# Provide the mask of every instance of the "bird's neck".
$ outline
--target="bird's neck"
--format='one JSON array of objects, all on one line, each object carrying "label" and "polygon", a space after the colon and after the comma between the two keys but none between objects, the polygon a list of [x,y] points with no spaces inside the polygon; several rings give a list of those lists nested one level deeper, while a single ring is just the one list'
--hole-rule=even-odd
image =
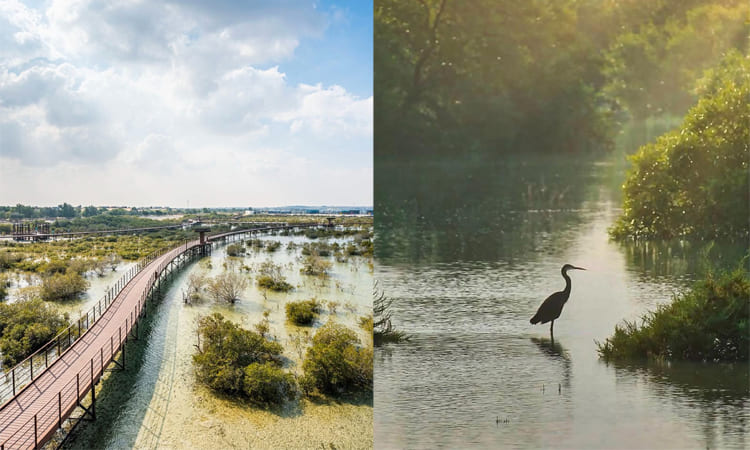
[{"label": "bird's neck", "polygon": [[565,293],[569,294],[571,290],[571,280],[569,276],[568,276],[566,272],[562,272],[562,275],[566,282],[566,285],[564,291]]}]

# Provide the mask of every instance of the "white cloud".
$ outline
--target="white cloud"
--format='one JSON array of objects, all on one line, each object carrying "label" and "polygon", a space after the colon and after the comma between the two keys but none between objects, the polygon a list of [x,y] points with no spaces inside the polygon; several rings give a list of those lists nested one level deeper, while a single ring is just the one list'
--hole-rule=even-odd
[{"label": "white cloud", "polygon": [[[286,189],[304,182],[324,186],[323,174],[347,177],[346,171],[371,171],[372,98],[358,98],[339,85],[324,86],[316,80],[293,87],[275,64],[294,58],[294,51],[304,39],[321,38],[327,19],[309,1],[247,2],[219,1],[132,1],[52,0],[39,10],[14,0],[0,0],[0,204],[22,201],[13,181],[23,183],[23,177],[37,186],[58,185],[51,173],[65,173],[72,177],[56,193],[71,196],[49,202],[69,201],[111,203],[108,199],[128,193],[147,197],[120,202],[150,204],[148,186],[168,185],[186,192],[162,195],[182,206],[185,193],[208,195],[213,185],[196,183],[195,179],[213,180],[217,192],[239,200],[256,188],[271,198],[285,192],[291,196],[276,203],[302,202]],[[132,189],[125,191],[103,187],[92,193],[91,184],[126,182]],[[364,185],[356,190],[363,203],[370,202],[372,185]],[[351,158],[342,157],[342,148],[351,145]],[[330,193],[318,192],[320,202],[325,200]],[[38,198],[27,202],[46,203]]]}]

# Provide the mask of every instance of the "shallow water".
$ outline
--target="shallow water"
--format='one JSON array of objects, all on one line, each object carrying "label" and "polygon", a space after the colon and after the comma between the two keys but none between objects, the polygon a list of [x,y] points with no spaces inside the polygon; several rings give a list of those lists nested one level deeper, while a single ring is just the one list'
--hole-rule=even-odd
[{"label": "shallow water", "polygon": [[[197,384],[193,375],[191,359],[196,341],[196,323],[199,317],[216,311],[248,328],[260,321],[264,310],[269,310],[270,333],[284,345],[289,369],[299,373],[299,353],[289,341],[290,334],[303,329],[286,323],[283,305],[288,301],[316,297],[320,300],[333,300],[341,303],[334,315],[326,308],[312,327],[321,327],[330,317],[358,331],[362,339],[365,335],[357,326],[358,317],[371,312],[373,274],[365,258],[351,257],[349,263],[334,263],[329,281],[299,274],[299,250],[289,251],[285,249],[287,241],[308,242],[304,237],[267,236],[262,238],[282,241],[282,247],[274,253],[250,251],[247,256],[238,258],[239,263],[251,266],[271,258],[274,262],[285,266],[284,275],[297,288],[289,293],[264,293],[251,284],[236,305],[218,305],[209,299],[184,305],[182,298],[190,273],[201,272],[214,276],[220,273],[226,260],[226,246],[215,248],[212,256],[191,264],[179,272],[143,328],[147,337],[134,345],[131,357],[136,364],[126,372],[118,372],[99,394],[97,410],[101,417],[95,422],[82,424],[67,447],[72,448],[260,448],[318,447],[333,444],[338,448],[371,448],[373,437],[373,404],[340,403],[318,404],[307,401],[288,404],[280,410],[267,411],[238,400],[220,396]],[[213,268],[206,268],[209,260]]]},{"label": "shallow water", "polygon": [[[732,266],[745,251],[732,245],[663,243],[640,246],[610,243],[606,231],[620,211],[617,187],[623,178],[614,165],[588,162],[535,162],[496,167],[433,166],[426,168],[392,167],[376,171],[376,186],[388,186],[387,178],[420,180],[416,183],[403,182],[399,192],[385,188],[376,193],[376,277],[387,296],[393,299],[393,324],[413,337],[409,342],[377,349],[375,364],[375,440],[377,448],[464,448],[468,447],[589,448],[746,448],[750,443],[750,400],[747,364],[681,363],[664,367],[649,365],[618,367],[598,360],[595,342],[604,340],[623,319],[634,319],[688,286],[711,266]],[[565,287],[559,269],[565,262],[584,267],[588,271],[572,271],[572,295],[555,327],[554,347],[549,341],[549,325],[530,326],[529,319],[548,295]],[[454,186],[449,194],[441,186]]]}]

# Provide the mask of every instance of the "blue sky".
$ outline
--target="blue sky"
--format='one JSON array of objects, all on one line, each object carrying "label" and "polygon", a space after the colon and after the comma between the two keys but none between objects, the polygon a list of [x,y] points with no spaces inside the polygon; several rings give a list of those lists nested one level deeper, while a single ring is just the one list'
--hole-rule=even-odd
[{"label": "blue sky", "polygon": [[289,0],[247,2],[190,0],[130,1],[58,0],[38,1],[0,0],[0,204],[119,204],[193,206],[265,206],[289,204],[372,205],[372,2],[318,2]]},{"label": "blue sky", "polygon": [[373,3],[366,1],[352,1],[348,2],[320,2],[318,8],[331,18],[325,33],[321,39],[309,39],[301,43],[295,54],[295,59],[280,64],[281,70],[289,74],[289,80],[293,83],[305,82],[305,77],[317,78],[326,84],[341,84],[347,86],[348,90],[356,95],[363,97],[372,95],[373,83]]}]

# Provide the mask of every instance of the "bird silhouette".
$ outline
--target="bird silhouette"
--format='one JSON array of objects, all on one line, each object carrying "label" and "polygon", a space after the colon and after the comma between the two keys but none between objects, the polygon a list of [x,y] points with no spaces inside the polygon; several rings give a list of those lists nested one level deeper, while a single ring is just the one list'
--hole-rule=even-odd
[{"label": "bird silhouette", "polygon": [[566,282],[565,290],[556,292],[549,296],[541,305],[534,316],[530,320],[530,324],[536,324],[540,322],[544,324],[551,321],[550,330],[551,341],[554,341],[553,328],[554,322],[561,314],[564,304],[568,301],[571,290],[571,280],[567,273],[570,270],[586,270],[586,269],[568,264],[565,264],[561,270],[562,275]]}]

